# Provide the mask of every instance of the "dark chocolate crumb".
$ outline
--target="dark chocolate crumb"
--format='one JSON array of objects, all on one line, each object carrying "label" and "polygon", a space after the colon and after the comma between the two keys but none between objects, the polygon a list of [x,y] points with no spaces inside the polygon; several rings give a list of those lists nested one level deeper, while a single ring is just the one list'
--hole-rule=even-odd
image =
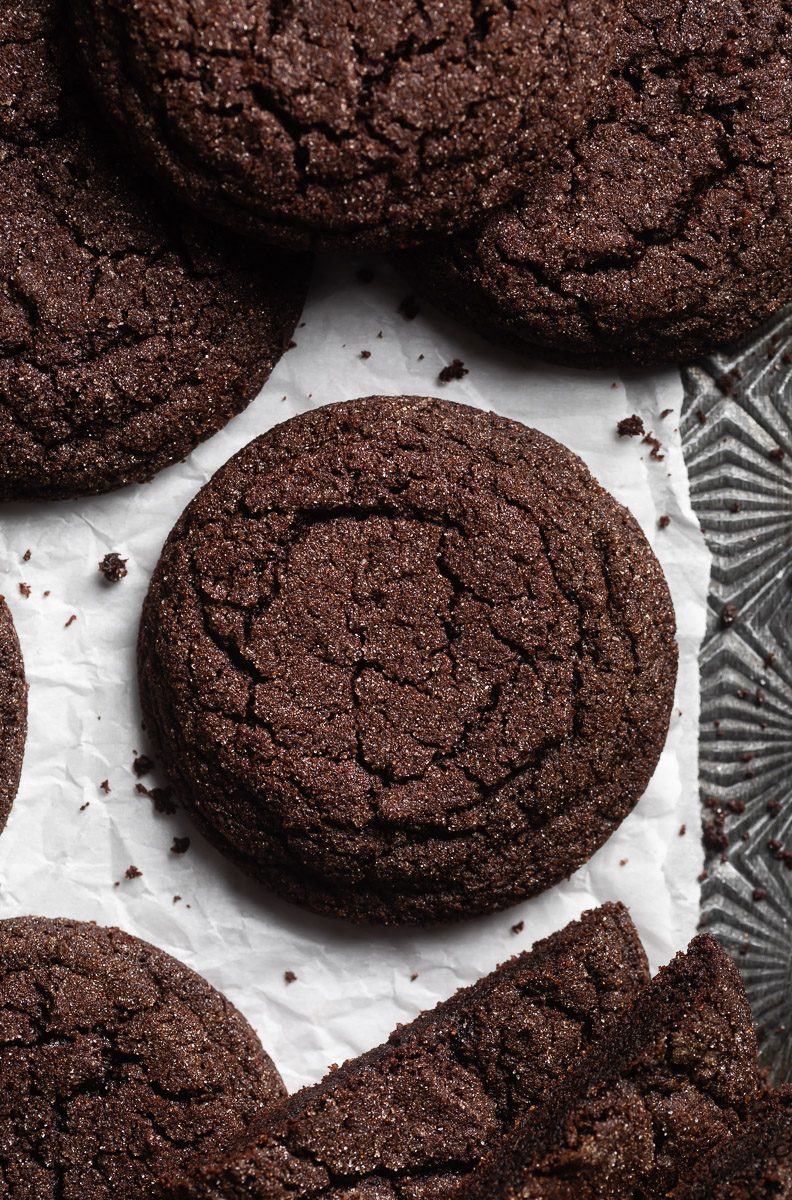
[{"label": "dark chocolate crumb", "polygon": [[423,355],[425,354],[420,354],[418,357],[417,361],[423,361],[425,356]]},{"label": "dark chocolate crumb", "polygon": [[165,787],[156,787],[149,790],[148,794],[152,800],[155,811],[161,814],[171,815],[175,813],[178,807],[172,799],[173,793],[173,789],[170,785]]},{"label": "dark chocolate crumb", "polygon": [[141,877],[143,873],[134,865],[130,865],[125,872],[125,878],[130,880]]},{"label": "dark chocolate crumb", "polygon": [[767,894],[767,890],[762,887],[755,887],[752,892],[752,896],[755,901],[760,901],[766,898]]},{"label": "dark chocolate crumb", "polygon": [[628,864],[629,861],[628,858],[622,858],[624,859],[620,859],[619,864],[622,867]]},{"label": "dark chocolate crumb", "polygon": [[414,294],[410,294],[401,301],[398,307],[398,311],[406,320],[413,320],[420,313],[420,307]]},{"label": "dark chocolate crumb", "polygon": [[665,529],[670,525],[671,519],[669,515],[665,514],[661,515],[658,521],[658,525],[660,529]]},{"label": "dark chocolate crumb", "polygon": [[696,411],[697,412],[697,416],[701,424],[707,423],[708,417],[707,415],[700,406]]},{"label": "dark chocolate crumb", "polygon": [[723,626],[730,626],[738,619],[739,611],[736,606],[732,604],[728,604],[724,608],[721,615],[721,622]]},{"label": "dark chocolate crumb", "polygon": [[741,799],[732,799],[727,802],[727,806],[732,813],[740,814],[745,811],[745,801]]},{"label": "dark chocolate crumb", "polygon": [[654,436],[652,430],[642,438],[642,442],[651,445],[650,457],[656,461],[663,461],[666,456],[659,453],[662,447],[662,443]]},{"label": "dark chocolate crumb", "polygon": [[780,813],[782,807],[780,801],[775,800],[768,801],[766,806],[767,810],[771,815],[776,816]]},{"label": "dark chocolate crumb", "polygon": [[31,550],[28,548],[22,557],[22,562],[26,562],[30,561],[32,554]]},{"label": "dark chocolate crumb", "polygon": [[122,559],[117,552],[110,552],[105,555],[103,559],[99,564],[98,568],[108,583],[117,583],[128,574],[126,566],[128,559]]},{"label": "dark chocolate crumb", "polygon": [[371,357],[371,352],[368,350],[362,350],[360,353],[360,359],[367,359]]},{"label": "dark chocolate crumb", "polygon": [[734,385],[737,378],[736,372],[727,372],[722,375],[715,381],[718,388],[725,396],[734,395]]},{"label": "dark chocolate crumb", "polygon": [[182,899],[181,895],[177,894],[173,896],[173,902],[174,904],[178,903]]},{"label": "dark chocolate crumb", "polygon": [[297,980],[297,976],[294,972],[290,970],[286,970],[284,973],[284,979],[287,985],[291,984]]},{"label": "dark chocolate crumb", "polygon": [[29,598],[31,591],[30,587],[27,583],[21,582],[18,585],[20,593],[26,598]]},{"label": "dark chocolate crumb", "polygon": [[511,927],[511,932],[513,935],[517,935],[521,933],[524,929],[524,921],[522,920],[512,926]]},{"label": "dark chocolate crumb", "polygon": [[155,764],[151,758],[143,754],[133,760],[133,769],[137,777],[140,778],[151,772],[154,768]]},{"label": "dark chocolate crumb", "polygon": [[664,419],[673,412],[673,408],[667,408],[662,410],[660,414],[660,419]]},{"label": "dark chocolate crumb", "polygon": [[445,383],[456,380],[459,380],[469,373],[468,369],[464,367],[463,361],[458,358],[454,358],[451,363],[442,368],[438,376],[439,381]]},{"label": "dark chocolate crumb", "polygon": [[705,868],[697,877],[697,882],[704,882],[708,877],[708,872]]},{"label": "dark chocolate crumb", "polygon": [[72,614],[65,624],[64,629],[70,627],[77,619],[76,614]]},{"label": "dark chocolate crumb", "polygon": [[99,787],[105,794],[109,794],[111,790],[108,779],[106,779],[100,783]]},{"label": "dark chocolate crumb", "polygon": [[414,982],[419,976],[417,972],[414,973],[410,975],[410,982]]},{"label": "dark chocolate crumb", "polygon": [[765,666],[769,668],[775,665],[776,659],[776,655],[773,653],[768,653],[765,657],[764,662]]},{"label": "dark chocolate crumb", "polygon": [[186,853],[190,846],[190,838],[186,836],[184,837],[174,837],[172,845],[170,849],[172,854],[181,855]]},{"label": "dark chocolate crumb", "polygon": [[782,447],[777,447],[770,451],[770,457],[780,461],[786,457],[786,450]]},{"label": "dark chocolate crumb", "polygon": [[731,512],[735,514],[742,511],[742,506],[740,501],[734,501],[731,507]]},{"label": "dark chocolate crumb", "polygon": [[680,827],[679,832],[679,836],[685,836],[686,834],[686,824],[683,823]]},{"label": "dark chocolate crumb", "polygon": [[619,437],[631,436],[644,436],[645,430],[641,416],[634,414],[621,420],[617,424],[617,432]]},{"label": "dark chocolate crumb", "polygon": [[85,811],[89,805],[91,803],[87,801],[82,805],[81,804],[79,811]]}]

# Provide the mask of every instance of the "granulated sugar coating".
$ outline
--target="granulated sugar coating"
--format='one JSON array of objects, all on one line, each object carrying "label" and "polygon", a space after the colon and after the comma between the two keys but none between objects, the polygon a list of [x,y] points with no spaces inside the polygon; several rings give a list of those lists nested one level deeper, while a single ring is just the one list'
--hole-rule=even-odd
[{"label": "granulated sugar coating", "polygon": [[635,520],[592,479],[581,460],[535,430],[484,412],[433,399],[375,397],[315,410],[270,430],[227,463],[187,509],[166,544],[144,608],[139,641],[140,684],[147,725],[180,797],[206,835],[238,864],[281,895],[322,912],[387,923],[456,919],[503,908],[562,879],[585,861],[629,812],[651,778],[666,736],[676,673],[674,614],[663,574]]},{"label": "granulated sugar coating", "polygon": [[624,1008],[649,979],[648,963],[627,911],[621,905],[607,904],[576,921],[391,1035],[387,1043],[329,1073],[321,1083],[296,1093],[221,1163],[208,1163],[166,1192],[170,1200],[324,1200],[365,1195],[366,1200],[400,1200],[405,1197],[444,1200],[498,1139],[601,1033],[607,1022]]},{"label": "granulated sugar coating", "polygon": [[714,939],[702,934],[655,977],[589,1052],[579,1058],[562,1080],[548,1088],[536,1105],[460,1187],[455,1200],[540,1200],[592,1200],[601,1196],[613,1200],[660,1200],[689,1176],[703,1158],[715,1153],[716,1159],[740,1127],[740,1122],[759,1090],[756,1037],[744,985],[734,964]]},{"label": "granulated sugar coating", "polygon": [[401,264],[416,289],[429,293],[441,306],[495,339],[571,364],[659,363],[699,356],[746,333],[792,297],[792,4],[789,0],[628,0],[612,81],[599,98],[584,134],[571,142],[556,163],[528,182],[521,200],[491,216],[476,233],[405,257]]},{"label": "granulated sugar coating", "polygon": [[20,647],[10,612],[2,596],[0,596],[0,832],[4,828],[18,788],[27,731],[27,693],[28,689]]},{"label": "granulated sugar coating", "polygon": [[0,6],[0,501],[64,498],[96,493],[144,479],[183,457],[253,399],[287,345],[301,310],[307,282],[307,263],[290,255],[243,246],[162,201],[150,181],[131,163],[118,157],[115,140],[98,122],[66,31],[66,0],[31,0]]},{"label": "granulated sugar coating", "polygon": [[87,65],[109,115],[144,164],[191,203],[233,227],[291,246],[391,248],[418,240],[422,234],[452,232],[516,193],[524,168],[557,152],[583,122],[608,72],[622,0],[449,0],[428,4],[420,0],[290,0],[230,0],[212,5],[193,0],[82,0],[75,5]]},{"label": "granulated sugar coating", "polygon": [[120,931],[72,921],[26,917],[0,922],[0,1063],[3,1085],[0,1179],[6,1200],[132,1200],[157,1195],[156,1184],[163,1173],[193,1169],[207,1158],[225,1151],[247,1126],[286,1094],[278,1074],[246,1022],[227,1000],[193,972],[155,948]]}]

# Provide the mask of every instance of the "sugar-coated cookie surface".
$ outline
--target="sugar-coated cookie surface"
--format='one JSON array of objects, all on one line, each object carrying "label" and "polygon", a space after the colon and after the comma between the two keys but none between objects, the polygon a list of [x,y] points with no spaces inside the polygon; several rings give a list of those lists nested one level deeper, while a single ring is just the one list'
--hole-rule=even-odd
[{"label": "sugar-coated cookie surface", "polygon": [[0,596],[0,832],[4,827],[18,789],[27,732],[27,695],[28,687],[19,643],[11,614],[2,596]]},{"label": "sugar-coated cookie surface", "polygon": [[740,1123],[759,1090],[756,1036],[745,989],[734,963],[713,939],[704,934],[693,940],[686,954],[679,954],[645,987],[588,1053],[581,1056],[563,1079],[554,1084],[458,1188],[457,1200],[664,1200],[677,1183],[688,1178],[709,1155],[717,1155],[740,1131]]},{"label": "sugar-coated cookie surface", "polygon": [[99,123],[67,32],[65,0],[5,0],[0,6],[0,501],[74,497],[142,480],[183,457],[254,398],[290,339],[305,295],[307,263],[290,255],[244,245],[159,200],[157,187],[117,151],[117,140]]},{"label": "sugar-coated cookie surface", "polygon": [[622,0],[368,0],[221,0],[81,0],[75,5],[87,66],[108,112],[144,164],[200,208],[232,227],[295,247],[386,248],[457,229],[515,192],[521,171],[558,150],[588,115],[595,93],[606,79]]},{"label": "sugar-coated cookie surface", "polygon": [[634,518],[599,486],[574,454],[535,430],[478,410],[426,397],[373,397],[310,411],[268,431],[225,465],[188,508],[166,543],[144,608],[139,639],[139,682],[149,730],[179,794],[201,829],[223,852],[282,896],[326,913],[387,923],[458,919],[508,906],[568,876],[609,836],[645,789],[664,744],[674,689],[677,657],[673,608],[662,572]]},{"label": "sugar-coated cookie surface", "polygon": [[734,341],[792,299],[792,4],[786,0],[627,0],[612,79],[597,101],[587,127],[548,168],[527,183],[522,198],[494,214],[474,232],[404,257],[401,264],[413,283],[452,314],[499,341],[572,365],[652,364],[689,359]]},{"label": "sugar-coated cookie surface", "polygon": [[590,912],[394,1033],[384,1045],[330,1072],[320,1084],[301,1090],[271,1114],[223,1162],[207,1164],[167,1192],[169,1200],[331,1200],[364,1195],[369,1200],[445,1200],[484,1153],[601,1032],[609,1019],[620,1011],[650,978],[645,955],[626,909],[621,904],[607,904]]},{"label": "sugar-coated cookie surface", "polygon": [[183,965],[152,946],[117,930],[73,921],[27,917],[0,921],[0,1073],[3,1083],[0,1179],[6,1200],[132,1200],[157,1195],[161,1175],[192,1168],[226,1150],[254,1119],[286,1094],[279,1076],[246,1021],[221,994]]}]

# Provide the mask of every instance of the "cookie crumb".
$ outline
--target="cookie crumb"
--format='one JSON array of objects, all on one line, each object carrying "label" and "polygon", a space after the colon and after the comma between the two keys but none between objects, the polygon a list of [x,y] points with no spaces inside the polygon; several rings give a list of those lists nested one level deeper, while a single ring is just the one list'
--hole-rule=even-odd
[{"label": "cookie crumb", "polygon": [[172,815],[177,811],[178,807],[172,800],[173,792],[173,787],[169,785],[165,787],[155,787],[147,792],[152,801],[156,812],[161,814]]},{"label": "cookie crumb", "polygon": [[410,975],[410,982],[415,982],[418,978],[419,976],[417,972],[414,973]]},{"label": "cookie crumb", "polygon": [[100,783],[99,787],[105,794],[109,794],[111,790],[108,779],[106,779]]},{"label": "cookie crumb", "polygon": [[97,567],[108,583],[116,583],[129,574],[126,566],[128,559],[122,559],[117,552],[109,552],[104,557]]},{"label": "cookie crumb", "polygon": [[28,584],[24,582],[20,582],[18,585],[19,590],[23,597],[28,598],[31,594],[31,588]]},{"label": "cookie crumb", "polygon": [[786,456],[786,452],[784,448],[779,446],[770,451],[770,457],[779,461],[782,461]]},{"label": "cookie crumb", "polygon": [[653,435],[653,431],[649,431],[642,439],[643,442],[651,446],[650,457],[656,461],[664,461],[665,455],[658,453],[662,447],[662,442]]},{"label": "cookie crumb", "polygon": [[91,803],[87,801],[82,805],[81,804],[79,811],[85,811],[89,805]]},{"label": "cookie crumb", "polygon": [[31,550],[27,549],[22,557],[22,562],[27,562],[31,560],[32,554]]},{"label": "cookie crumb", "polygon": [[752,896],[754,901],[760,901],[766,898],[767,894],[767,890],[762,887],[755,887],[752,892]]},{"label": "cookie crumb", "polygon": [[742,505],[740,501],[734,501],[731,507],[731,513],[736,514],[742,511]]},{"label": "cookie crumb", "polygon": [[617,422],[617,433],[619,437],[631,436],[643,436],[645,432],[644,424],[641,417],[635,413]]},{"label": "cookie crumb", "polygon": [[624,858],[619,860],[619,865],[623,867],[628,864],[628,858]]},{"label": "cookie crumb", "polygon": [[131,880],[142,876],[142,872],[134,865],[130,865],[125,872],[125,879]]},{"label": "cookie crumb", "polygon": [[739,610],[734,604],[729,604],[724,607],[721,616],[721,622],[723,626],[727,627],[733,624],[737,619],[739,615]]},{"label": "cookie crumb", "polygon": [[679,832],[679,836],[685,836],[686,834],[686,824],[683,823],[680,827]]},{"label": "cookie crumb", "polygon": [[765,666],[769,668],[775,665],[776,661],[776,655],[773,653],[769,653],[764,657],[764,662]]},{"label": "cookie crumb", "polygon": [[454,358],[451,363],[442,368],[438,375],[439,381],[445,383],[461,379],[469,373],[462,360],[458,358]]},{"label": "cookie crumb", "polygon": [[371,352],[368,350],[362,350],[360,353],[360,358],[365,360],[371,358]]},{"label": "cookie crumb", "polygon": [[700,406],[696,411],[696,413],[700,423],[703,424],[707,422],[708,416]]},{"label": "cookie crumb", "polygon": [[417,359],[418,362],[423,361],[425,357],[423,353],[420,353]]},{"label": "cookie crumb", "polygon": [[284,979],[287,985],[289,985],[297,980],[297,975],[291,970],[286,970],[284,973]]},{"label": "cookie crumb", "polygon": [[178,855],[182,855],[186,853],[190,846],[190,838],[186,836],[184,837],[173,837],[173,843],[170,849],[171,853]]},{"label": "cookie crumb", "polygon": [[70,627],[77,619],[76,614],[72,614],[64,625],[64,629]]},{"label": "cookie crumb", "polygon": [[665,529],[670,525],[671,519],[668,514],[664,514],[659,517],[658,524],[659,529]]},{"label": "cookie crumb", "polygon": [[173,904],[180,902],[182,898],[181,895],[177,894],[173,896]]},{"label": "cookie crumb", "polygon": [[660,414],[660,419],[665,419],[673,412],[673,408],[667,408],[662,410]]},{"label": "cookie crumb", "polygon": [[513,935],[517,935],[521,933],[524,929],[524,920],[522,920],[511,926],[511,932]]},{"label": "cookie crumb", "polygon": [[414,294],[410,294],[403,298],[398,307],[398,312],[407,320],[414,320],[420,312],[420,307]]},{"label": "cookie crumb", "polygon": [[133,769],[137,777],[140,778],[151,772],[155,766],[154,762],[148,755],[143,754],[134,759],[133,764]]}]

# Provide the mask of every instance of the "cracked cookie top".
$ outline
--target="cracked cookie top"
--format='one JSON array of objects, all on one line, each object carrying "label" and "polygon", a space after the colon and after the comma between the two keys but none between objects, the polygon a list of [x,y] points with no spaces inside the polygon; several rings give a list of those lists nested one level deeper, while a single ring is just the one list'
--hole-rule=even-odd
[{"label": "cracked cookie top", "polygon": [[220,428],[254,397],[288,342],[303,303],[306,269],[301,259],[242,246],[162,203],[148,178],[117,156],[111,137],[95,122],[64,26],[65,0],[8,1],[0,5],[0,500],[49,499],[99,492],[151,476]]},{"label": "cracked cookie top", "polygon": [[228,0],[210,5],[194,0],[80,0],[75,6],[88,69],[108,112],[144,164],[193,203],[230,226],[294,247],[387,249],[454,230],[515,193],[521,170],[555,152],[582,123],[608,70],[622,0],[371,0]]},{"label": "cracked cookie top", "polygon": [[20,647],[10,612],[2,596],[0,596],[0,832],[4,827],[18,789],[27,730],[27,693],[28,689]]},{"label": "cracked cookie top", "polygon": [[139,644],[142,699],[166,766],[200,826],[226,853],[283,895],[323,911],[386,922],[438,920],[505,907],[569,874],[601,844],[641,795],[656,764],[666,735],[676,671],[673,610],[662,572],[634,519],[598,486],[575,455],[534,430],[480,411],[429,398],[371,398],[315,410],[275,428],[230,460],[189,507],[166,543],[144,610]]},{"label": "cracked cookie top", "polygon": [[585,130],[553,163],[530,181],[518,201],[492,215],[473,235],[464,235],[439,248],[404,256],[401,265],[415,286],[432,295],[440,305],[496,339],[570,364],[659,363],[696,357],[738,338],[792,298],[792,9],[788,0],[628,0],[611,81],[603,92]]},{"label": "cracked cookie top", "polygon": [[74,921],[24,917],[0,922],[0,1059],[3,1082],[3,1136],[0,1148],[0,1185],[7,1200],[78,1198],[82,1200],[131,1200],[156,1194],[161,1175],[195,1168],[204,1159],[225,1151],[250,1123],[286,1094],[279,1077],[249,1026],[228,1001],[200,977],[154,947],[120,931]]}]

